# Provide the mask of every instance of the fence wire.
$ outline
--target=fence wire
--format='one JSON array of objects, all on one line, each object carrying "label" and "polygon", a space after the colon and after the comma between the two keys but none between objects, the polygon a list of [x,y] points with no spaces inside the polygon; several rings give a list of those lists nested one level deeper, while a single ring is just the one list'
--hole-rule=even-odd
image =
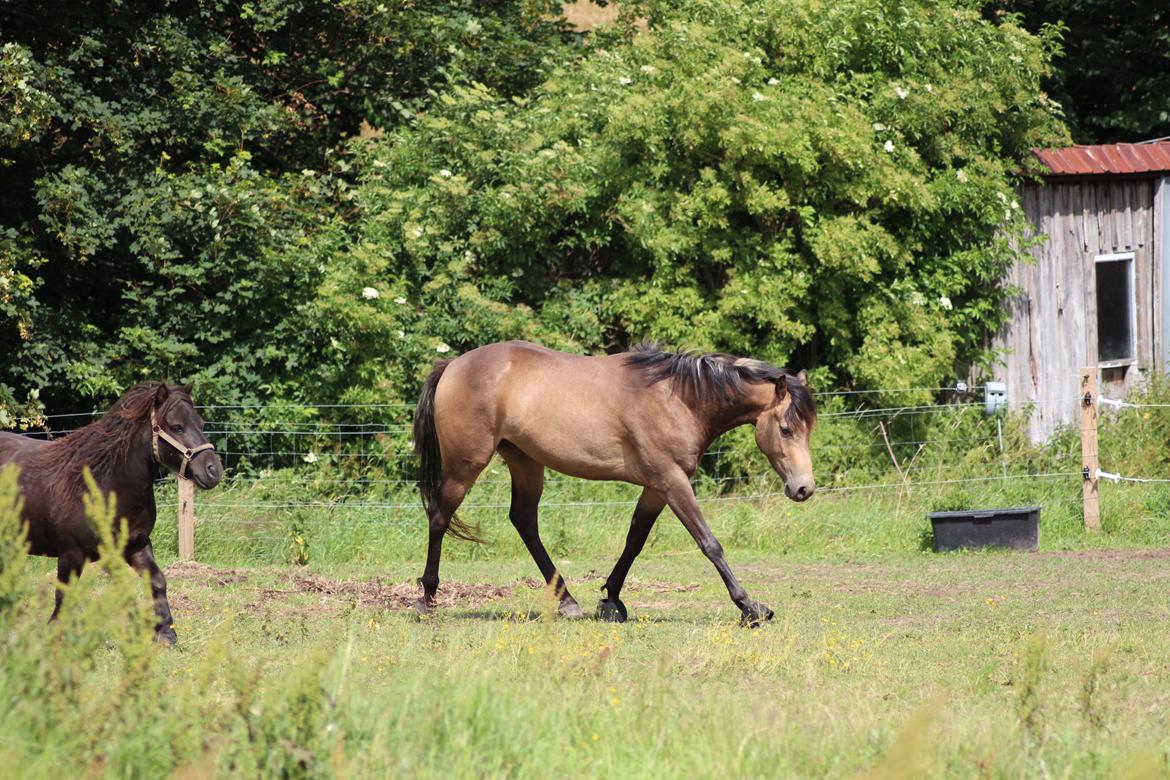
[{"label": "fence wire", "polygon": [[[356,522],[387,525],[417,521],[422,512],[414,488],[410,416],[414,404],[259,404],[201,405],[206,433],[229,469],[219,490],[198,496],[197,513],[201,524],[251,527],[288,523]],[[1080,501],[1080,463],[1060,463],[1058,468],[1028,468],[1035,458],[1012,459],[1022,433],[1017,425],[1005,442],[1004,426],[983,415],[980,385],[961,395],[955,388],[904,388],[831,391],[813,394],[830,408],[820,413],[821,425],[845,427],[817,433],[812,448],[814,464],[833,464],[816,493],[832,501],[854,496],[918,496],[1015,483],[1021,496],[1033,486],[1069,480],[1069,506]],[[782,484],[755,452],[751,475],[740,474],[749,451],[720,446],[704,454],[701,470],[694,481],[699,502],[707,507],[785,501]],[[637,488],[629,488],[628,497],[615,497],[615,490],[594,491],[581,480],[547,471],[542,510],[631,509],[637,504]],[[461,510],[508,510],[510,480],[506,468],[497,463],[482,474]],[[45,430],[27,432],[31,436],[61,438],[101,416],[99,411],[47,415]],[[929,394],[946,402],[871,407],[870,399],[894,399],[900,394]],[[1099,477],[1121,483],[1170,483],[1170,478],[1099,471]],[[1170,408],[1170,403],[1145,403],[1099,398],[1100,406],[1117,410]],[[1032,406],[1077,409],[1080,397],[1040,399]],[[164,479],[162,511],[176,507]]]}]

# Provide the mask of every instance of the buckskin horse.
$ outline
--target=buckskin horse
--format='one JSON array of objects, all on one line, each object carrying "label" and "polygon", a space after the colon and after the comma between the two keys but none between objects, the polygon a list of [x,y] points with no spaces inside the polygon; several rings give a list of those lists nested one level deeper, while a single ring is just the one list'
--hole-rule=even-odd
[{"label": "buckskin horse", "polygon": [[[223,466],[203,433],[203,420],[195,410],[189,386],[146,383],[128,390],[100,419],[60,439],[47,442],[0,431],[0,469],[12,464],[19,468],[18,484],[23,500],[22,519],[27,526],[30,553],[58,558],[57,578],[61,587],[80,574],[86,561],[97,557],[99,538],[83,510],[83,468],[88,466],[103,495],[115,494],[117,517],[126,519],[125,560],[137,573],[148,572],[156,616],[155,639],[172,645],[176,639],[163,574],[155,561],[150,536],[156,521],[154,482],[165,469],[208,490],[222,479]],[[63,600],[63,588],[58,586],[51,621],[57,618]]]},{"label": "buckskin horse", "polygon": [[414,443],[420,462],[419,486],[429,523],[428,551],[417,608],[423,615],[434,609],[442,541],[449,529],[456,538],[481,541],[455,514],[470,487],[497,451],[505,461],[511,474],[510,519],[550,587],[559,595],[559,614],[572,618],[584,617],[539,537],[537,513],[546,467],[584,479],[626,481],[642,487],[623,551],[604,586],[598,613],[602,619],[623,623],[628,613],[619,596],[629,570],[663,508],[669,505],[721,576],[746,625],[755,625],[774,616],[771,609],[751,599],[733,574],[721,546],[708,527],[690,483],[708,446],[721,434],[739,425],[754,424],[756,443],[784,482],[788,498],[805,501],[815,492],[809,444],[817,413],[803,370],[795,374],[762,361],[719,354],[668,353],[650,345],[603,357],[571,355],[522,341],[488,344],[455,358],[436,362],[422,389],[414,420]]}]

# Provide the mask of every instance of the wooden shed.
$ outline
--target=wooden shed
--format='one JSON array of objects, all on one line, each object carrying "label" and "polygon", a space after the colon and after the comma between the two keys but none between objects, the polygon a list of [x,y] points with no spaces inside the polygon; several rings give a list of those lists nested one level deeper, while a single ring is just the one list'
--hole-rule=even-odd
[{"label": "wooden shed", "polygon": [[1019,292],[1010,300],[1011,322],[995,337],[994,346],[1005,352],[992,377],[1007,384],[1008,403],[1014,410],[1033,405],[1031,433],[1035,440],[1045,439],[1057,426],[1075,421],[1080,367],[1098,365],[1100,393],[1118,398],[1152,371],[1164,372],[1170,364],[1170,170],[1170,140],[1146,143],[1072,147],[1034,152],[1047,170],[1042,182],[1023,185],[1019,202],[1041,242],[1028,250],[1033,259],[1020,258],[1009,272],[1008,280]]}]

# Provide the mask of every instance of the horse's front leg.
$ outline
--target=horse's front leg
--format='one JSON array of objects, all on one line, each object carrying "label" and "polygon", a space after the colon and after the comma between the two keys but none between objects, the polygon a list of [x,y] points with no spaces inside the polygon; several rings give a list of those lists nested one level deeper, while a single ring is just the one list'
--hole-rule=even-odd
[{"label": "horse's front leg", "polygon": [[704,554],[714,565],[724,582],[732,600],[742,611],[741,624],[754,627],[773,617],[773,611],[766,606],[750,599],[746,591],[740,584],[726,561],[722,547],[707,525],[691,486],[685,475],[681,473],[664,491],[668,504],[695,540]]},{"label": "horse's front leg", "polygon": [[178,639],[173,627],[173,619],[169,605],[165,577],[155,560],[151,543],[147,539],[143,545],[132,548],[128,547],[125,556],[127,563],[138,573],[147,572],[149,575],[154,608],[158,621],[155,628],[155,636],[156,640],[173,646]]},{"label": "horse's front leg", "polygon": [[58,619],[67,586],[74,580],[80,576],[86,561],[84,553],[77,547],[61,551],[58,557],[57,585],[56,586],[54,608],[49,620],[50,624]]}]

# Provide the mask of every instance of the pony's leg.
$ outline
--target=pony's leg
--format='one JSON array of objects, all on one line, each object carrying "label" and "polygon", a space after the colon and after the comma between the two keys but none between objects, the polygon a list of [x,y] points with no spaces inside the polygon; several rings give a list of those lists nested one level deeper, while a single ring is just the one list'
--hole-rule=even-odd
[{"label": "pony's leg", "polygon": [[602,619],[611,622],[625,622],[627,615],[626,608],[620,600],[620,593],[632,563],[640,553],[656,520],[665,506],[666,500],[662,494],[650,488],[645,488],[639,500],[634,512],[624,549],[602,589],[606,595],[598,605],[598,614]]},{"label": "pony's leg", "polygon": [[500,446],[499,451],[509,467],[512,482],[511,493],[510,519],[533,558],[546,582],[559,598],[559,614],[568,618],[584,618],[584,613],[569,592],[563,578],[553,563],[539,536],[538,521],[538,505],[542,494],[544,481],[544,467],[508,442]]},{"label": "pony's leg", "polygon": [[423,574],[419,581],[423,589],[423,594],[414,606],[420,615],[430,614],[434,609],[435,597],[439,582],[439,569],[442,542],[454,515],[472,485],[491,457],[490,451],[486,457],[473,460],[464,459],[452,460],[460,466],[450,466],[445,461],[436,505],[428,516],[429,529],[427,558]]},{"label": "pony's leg", "polygon": [[69,585],[71,579],[75,579],[80,576],[86,560],[85,556],[80,549],[70,549],[62,552],[58,557],[57,585],[55,595],[55,605],[48,622],[55,622],[58,618],[64,596],[64,588]]},{"label": "pony's leg", "polygon": [[704,554],[716,568],[725,584],[732,600],[742,611],[741,623],[755,627],[765,620],[770,620],[773,616],[772,610],[762,604],[751,600],[732,572],[725,558],[722,546],[710,530],[705,520],[690,484],[684,474],[671,482],[665,493],[668,504],[695,540]]},{"label": "pony's leg", "polygon": [[178,639],[173,627],[173,620],[167,597],[167,589],[165,577],[155,560],[151,543],[147,540],[144,545],[132,551],[128,548],[125,554],[126,562],[139,574],[145,572],[149,573],[154,609],[158,619],[155,629],[156,640],[173,646]]}]

